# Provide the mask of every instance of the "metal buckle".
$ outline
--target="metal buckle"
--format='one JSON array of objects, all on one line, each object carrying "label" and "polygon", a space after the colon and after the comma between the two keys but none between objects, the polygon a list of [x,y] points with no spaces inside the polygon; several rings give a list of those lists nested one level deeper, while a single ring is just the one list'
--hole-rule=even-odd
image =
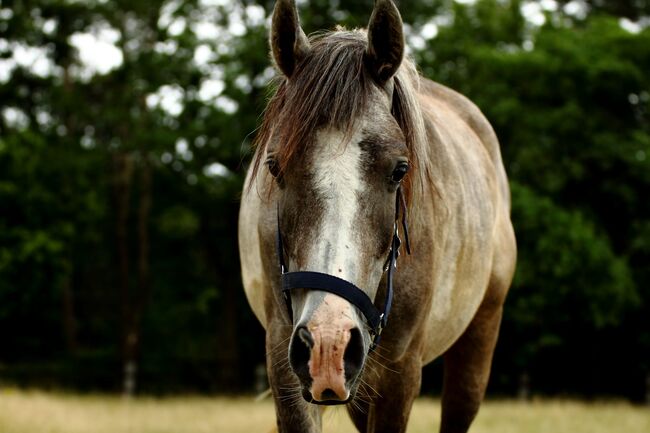
[{"label": "metal buckle", "polygon": [[385,315],[384,313],[381,313],[379,318],[379,322],[376,329],[374,330],[373,331],[373,339],[370,346],[370,351],[374,350],[378,345],[380,340],[380,338],[384,328],[383,323]]}]

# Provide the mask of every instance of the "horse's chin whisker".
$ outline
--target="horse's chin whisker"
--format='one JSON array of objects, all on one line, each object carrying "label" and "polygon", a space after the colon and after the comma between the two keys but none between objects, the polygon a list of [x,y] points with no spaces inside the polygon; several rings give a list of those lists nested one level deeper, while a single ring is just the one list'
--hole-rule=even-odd
[{"label": "horse's chin whisker", "polygon": [[[382,397],[380,393],[373,387],[364,380],[361,378],[359,378],[361,382],[359,383],[364,386],[364,390],[368,388],[373,391],[376,395],[376,396],[380,398]],[[369,394],[368,397],[370,397]]]},{"label": "horse's chin whisker", "polygon": [[281,402],[289,404],[292,407],[298,404],[299,404],[302,399],[302,396],[299,389],[294,392],[288,393],[288,394],[277,397],[277,400]]},{"label": "horse's chin whisker", "polygon": [[392,361],[380,352],[383,352],[381,351],[388,352],[389,352],[389,350],[380,344],[378,345],[377,345],[375,349],[372,353],[386,360],[387,361]]},{"label": "horse's chin whisker", "polygon": [[300,392],[302,389],[299,385],[297,386],[291,386],[287,387],[279,386],[278,389],[291,392]]},{"label": "horse's chin whisker", "polygon": [[291,337],[287,337],[287,338],[280,342],[275,345],[271,350],[267,352],[267,356],[272,356],[282,352],[283,349],[286,349],[288,352],[288,343]]},{"label": "horse's chin whisker", "polygon": [[274,350],[274,351],[268,353],[267,356],[269,357],[273,357],[278,355],[282,355],[286,350],[288,353],[288,350],[285,345],[286,345],[286,341],[281,347],[276,347]]},{"label": "horse's chin whisker", "polygon": [[368,394],[366,390],[361,388],[357,390],[357,394],[355,395],[354,400],[357,400],[367,404],[371,404],[372,400],[372,399]]},{"label": "horse's chin whisker", "polygon": [[401,374],[401,372],[393,369],[389,367],[371,355],[368,356],[368,361],[370,361],[374,363],[383,369],[384,369],[393,373],[397,374]]},{"label": "horse's chin whisker", "polygon": [[380,378],[379,372],[378,372],[376,367],[370,362],[369,358],[365,363],[362,372],[360,372],[359,377],[360,379],[366,371],[374,375],[378,378]]},{"label": "horse's chin whisker", "polygon": [[365,414],[367,414],[367,409],[363,408],[354,398],[353,400],[351,400],[349,404],[350,404],[359,412]]},{"label": "horse's chin whisker", "polygon": [[355,402],[357,406],[358,407],[365,411],[366,409],[364,408],[369,407],[374,404],[368,400],[362,398],[358,398]]}]

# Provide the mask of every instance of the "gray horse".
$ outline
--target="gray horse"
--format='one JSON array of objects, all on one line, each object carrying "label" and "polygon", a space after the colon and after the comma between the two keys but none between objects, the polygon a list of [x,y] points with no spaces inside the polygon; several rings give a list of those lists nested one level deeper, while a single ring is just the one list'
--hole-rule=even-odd
[{"label": "gray horse", "polygon": [[367,30],[337,30],[308,38],[301,28],[294,0],[278,0],[272,17],[271,51],[280,75],[257,138],[256,152],[244,186],[239,223],[239,235],[243,280],[248,301],[266,331],[267,367],[276,408],[279,432],[321,432],[321,404],[345,404],[359,432],[405,432],[413,401],[419,392],[422,367],[442,355],[445,359],[441,433],[466,432],[475,416],[485,392],[505,298],[515,269],[516,245],[510,218],[510,194],[497,139],[488,121],[474,104],[454,91],[419,76],[413,63],[404,56],[403,24],[396,6],[389,0],[377,0]]}]

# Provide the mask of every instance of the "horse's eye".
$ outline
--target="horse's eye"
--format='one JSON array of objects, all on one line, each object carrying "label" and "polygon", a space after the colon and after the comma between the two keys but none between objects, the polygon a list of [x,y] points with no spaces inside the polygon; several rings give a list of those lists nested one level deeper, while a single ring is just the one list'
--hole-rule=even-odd
[{"label": "horse's eye", "polygon": [[272,176],[276,178],[279,176],[280,172],[280,168],[279,164],[275,158],[269,157],[266,161],[265,163],[267,166]]},{"label": "horse's eye", "polygon": [[407,173],[409,168],[409,164],[406,162],[400,162],[396,167],[393,172],[391,176],[391,181],[397,183],[401,181]]}]

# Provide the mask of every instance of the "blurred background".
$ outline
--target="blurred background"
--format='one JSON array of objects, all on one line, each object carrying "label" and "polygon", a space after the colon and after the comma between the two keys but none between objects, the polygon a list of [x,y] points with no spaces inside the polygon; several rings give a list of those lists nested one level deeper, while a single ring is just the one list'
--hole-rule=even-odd
[{"label": "blurred background", "polygon": [[[264,333],[246,304],[240,279],[236,232],[239,196],[255,131],[270,92],[266,83],[275,75],[268,56],[267,32],[273,1],[231,0],[64,0],[0,1],[0,385],[92,391],[157,394],[183,392],[238,393],[264,389]],[[615,396],[637,402],[650,400],[650,2],[644,0],[475,0],[397,0],[405,22],[409,47],[423,74],[467,95],[484,111],[499,136],[513,194],[513,216],[520,252],[517,272],[506,306],[500,342],[495,356],[490,394],[507,396],[556,395],[592,398]],[[352,27],[366,26],[373,0],[298,0],[306,33],[341,25]],[[426,368],[422,392],[435,395],[441,389],[440,363]]]}]

